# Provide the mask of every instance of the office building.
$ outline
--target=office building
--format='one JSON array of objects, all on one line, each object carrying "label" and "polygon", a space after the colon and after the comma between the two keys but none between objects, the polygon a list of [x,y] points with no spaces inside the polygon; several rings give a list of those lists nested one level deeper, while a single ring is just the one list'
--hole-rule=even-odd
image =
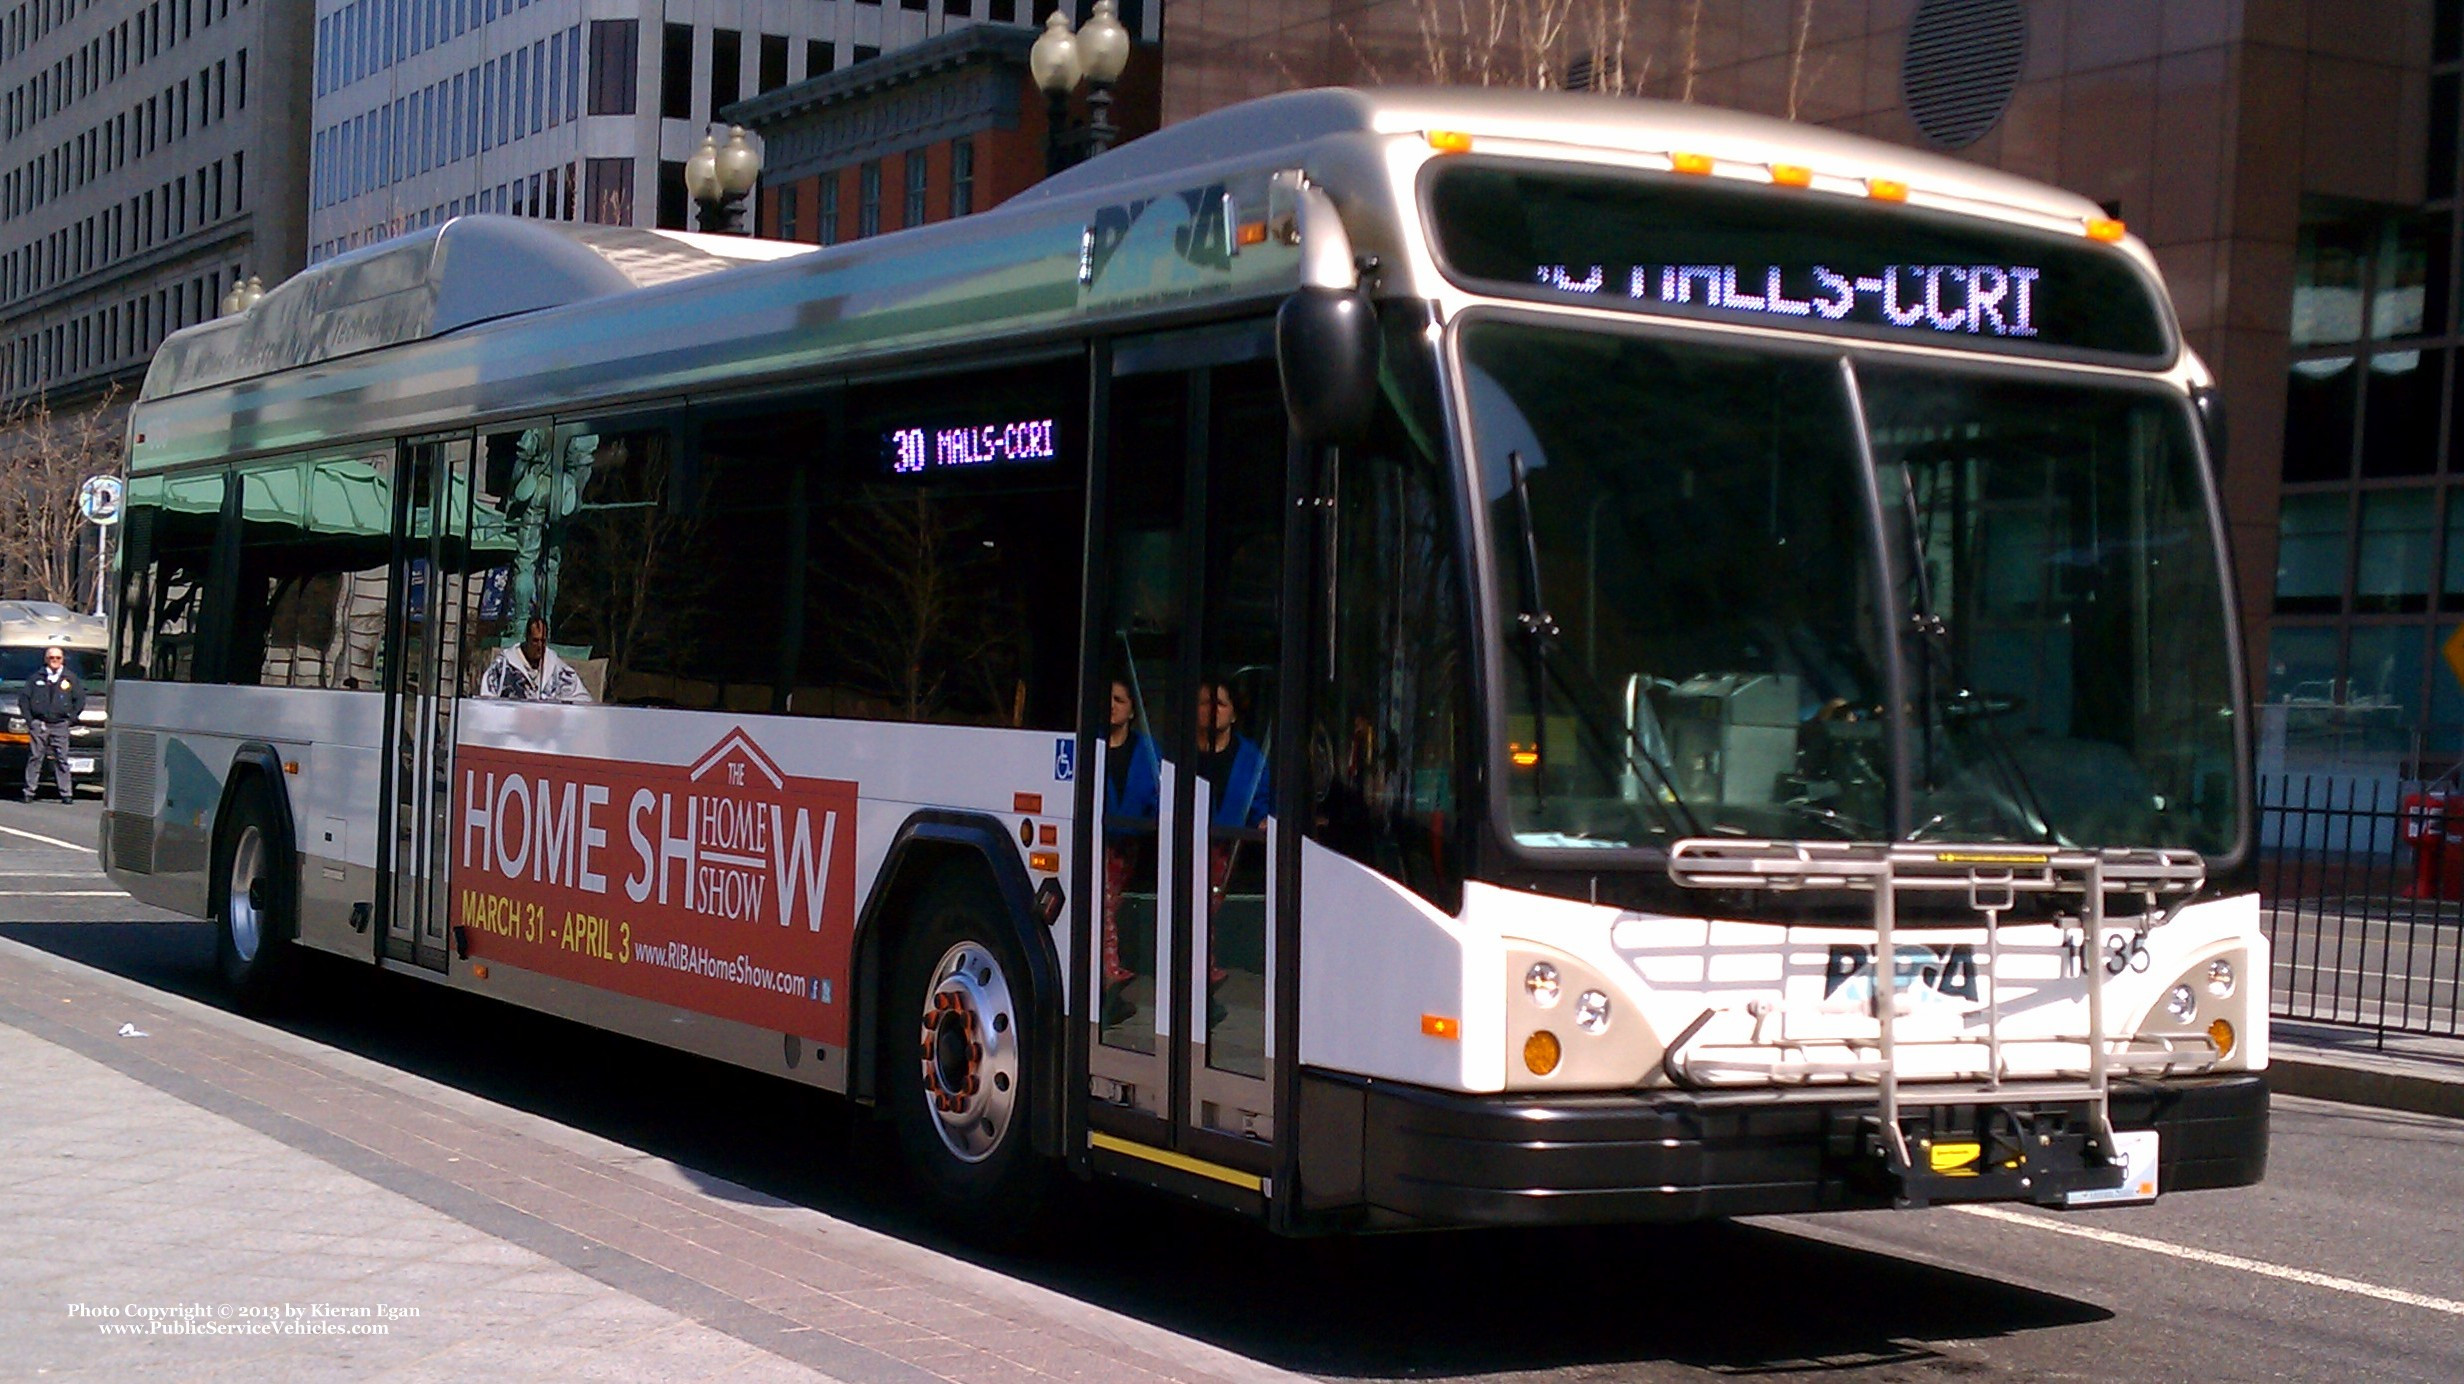
[{"label": "office building", "polygon": [[882,54],[980,20],[1009,21],[1030,7],[1027,0],[356,0],[317,0],[310,234],[314,259],[472,210],[680,230],[692,224],[683,168],[722,110],[743,100],[862,64]]},{"label": "office building", "polygon": [[12,0],[0,4],[0,399],[18,401],[40,394],[56,406],[140,379],[154,346],[171,330],[212,316],[233,282],[252,274],[275,283],[305,263],[307,92],[303,83],[312,29],[308,7],[269,0]]}]

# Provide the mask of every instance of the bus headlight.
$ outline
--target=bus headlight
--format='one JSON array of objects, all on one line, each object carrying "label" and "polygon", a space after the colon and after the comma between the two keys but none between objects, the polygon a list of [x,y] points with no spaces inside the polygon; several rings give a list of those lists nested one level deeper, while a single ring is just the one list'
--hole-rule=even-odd
[{"label": "bus headlight", "polygon": [[2163,1004],[2164,1012],[2177,1023],[2187,1024],[2195,1018],[2197,1010],[2197,997],[2191,986],[2186,983],[2178,983],[2167,992]]},{"label": "bus headlight", "polygon": [[2206,969],[2206,987],[2209,993],[2218,998],[2229,998],[2234,991],[2237,980],[2236,972],[2231,961],[2223,958],[2217,958],[2210,961]]},{"label": "bus headlight", "polygon": [[1611,1007],[1609,997],[1600,990],[1586,990],[1577,999],[1575,1013],[1575,1024],[1589,1034],[1601,1034],[1609,1026]]},{"label": "bus headlight", "polygon": [[1528,970],[1524,979],[1526,993],[1533,1003],[1543,1008],[1553,1007],[1560,997],[1561,983],[1558,969],[1550,962],[1542,961],[1533,964]]}]

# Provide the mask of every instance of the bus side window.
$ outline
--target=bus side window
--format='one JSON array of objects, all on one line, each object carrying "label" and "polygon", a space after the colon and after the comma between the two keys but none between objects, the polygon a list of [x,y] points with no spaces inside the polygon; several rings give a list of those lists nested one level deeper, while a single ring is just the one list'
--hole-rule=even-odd
[{"label": "bus side window", "polygon": [[661,546],[646,555],[664,610],[607,678],[607,700],[622,704],[769,713],[786,711],[793,671],[782,646],[799,593],[793,589],[792,574],[798,566],[795,494],[803,453],[827,431],[824,413],[808,402],[796,407],[697,418],[688,436],[694,439],[667,482],[666,504],[656,523],[639,522],[631,529]]},{"label": "bus side window", "polygon": [[292,460],[242,471],[238,573],[231,611],[231,645],[225,672],[231,682],[279,687],[376,691],[390,569],[391,458],[378,452],[369,456]]},{"label": "bus side window", "polygon": [[[666,426],[564,426],[521,430],[506,444],[502,434],[489,437],[483,464],[493,512],[476,517],[510,546],[510,564],[485,638],[501,647],[519,645],[532,618],[546,619],[548,649],[578,676],[589,702],[603,702],[625,685],[626,669],[688,640],[690,626],[707,615],[687,592],[674,588],[684,516],[670,500],[677,456],[675,435]],[[479,583],[485,604],[494,580]]]},{"label": "bus side window", "polygon": [[164,682],[194,682],[224,492],[225,473],[219,470],[162,477],[137,477],[128,488],[124,561],[122,675]]},{"label": "bus side window", "polygon": [[1076,724],[1078,638],[1084,554],[1086,376],[1082,358],[852,387],[837,450],[808,476],[804,526],[804,612],[788,709],[795,714],[955,724],[1066,730]]}]

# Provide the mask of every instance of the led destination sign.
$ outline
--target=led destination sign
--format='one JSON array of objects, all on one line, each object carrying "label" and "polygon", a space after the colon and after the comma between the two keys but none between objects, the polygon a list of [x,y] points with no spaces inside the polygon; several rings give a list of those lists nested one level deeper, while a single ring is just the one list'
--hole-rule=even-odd
[{"label": "led destination sign", "polygon": [[916,426],[889,430],[882,435],[883,465],[891,475],[917,476],[952,470],[1053,461],[1058,457],[1055,419],[1041,418],[959,427]]},{"label": "led destination sign", "polygon": [[2089,240],[1901,205],[1763,187],[1724,186],[1710,179],[1509,164],[1465,158],[1438,164],[1427,185],[1432,229],[1448,276],[1490,293],[1667,315],[1751,320],[1800,330],[1883,338],[1924,339],[1983,350],[2036,354],[2082,352],[2160,362],[2174,354],[2172,332],[2152,283],[2122,251]]},{"label": "led destination sign", "polygon": [[1607,265],[1594,263],[1577,269],[1561,264],[1539,266],[1532,277],[1546,289],[1585,295],[1613,295],[1660,304],[1699,305],[1733,311],[1995,337],[2035,337],[2040,267],[2019,264],[1884,265],[1875,273],[1851,274],[1820,264],[1787,267],[1726,264]]}]

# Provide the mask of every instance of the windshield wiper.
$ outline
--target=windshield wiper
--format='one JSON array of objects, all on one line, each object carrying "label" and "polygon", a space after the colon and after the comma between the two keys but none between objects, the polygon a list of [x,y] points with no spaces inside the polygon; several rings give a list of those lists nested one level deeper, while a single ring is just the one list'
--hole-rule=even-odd
[{"label": "windshield wiper", "polygon": [[1663,797],[1663,804],[1682,822],[1685,836],[1701,836],[1704,829],[1676,787],[1671,769],[1643,743],[1638,728],[1629,722],[1618,731],[1610,730],[1600,709],[1607,704],[1605,693],[1585,670],[1573,668],[1557,652],[1560,628],[1542,600],[1540,568],[1526,466],[1519,450],[1508,451],[1511,490],[1521,539],[1523,605],[1516,622],[1523,635],[1534,700],[1535,792],[1542,804],[1546,802],[1546,713],[1543,672],[1552,675],[1584,725],[1603,746],[1618,745],[1631,765],[1646,769]]},{"label": "windshield wiper", "polygon": [[[1931,509],[1921,509],[1916,498],[1912,463],[1900,467],[1901,489],[1915,558],[1910,575],[1913,586],[1909,631],[1919,649],[1921,686],[1917,703],[1926,709],[1928,742],[1938,727],[1948,736],[1956,705],[1958,718],[1978,727],[1985,760],[2002,779],[2027,831],[2066,847],[2075,844],[2050,823],[2033,783],[1993,718],[2001,711],[1961,680],[1948,652],[1949,626],[1935,608],[1929,574],[1929,554],[1926,537]],[[1929,821],[1908,833],[1911,841],[1945,820],[1939,812]],[[1927,781],[1931,785],[1933,753],[1927,749]]]}]

